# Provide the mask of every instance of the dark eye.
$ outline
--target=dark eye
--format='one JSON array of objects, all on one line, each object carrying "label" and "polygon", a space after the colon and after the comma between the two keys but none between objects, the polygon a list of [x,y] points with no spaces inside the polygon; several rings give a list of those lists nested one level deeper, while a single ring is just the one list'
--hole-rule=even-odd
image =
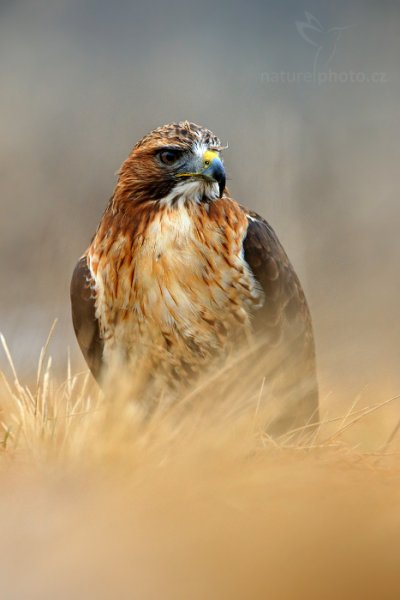
[{"label": "dark eye", "polygon": [[162,163],[163,163],[170,166],[177,162],[180,157],[181,157],[182,153],[180,150],[173,150],[169,149],[171,150],[166,150],[162,151],[159,153],[159,157]]}]

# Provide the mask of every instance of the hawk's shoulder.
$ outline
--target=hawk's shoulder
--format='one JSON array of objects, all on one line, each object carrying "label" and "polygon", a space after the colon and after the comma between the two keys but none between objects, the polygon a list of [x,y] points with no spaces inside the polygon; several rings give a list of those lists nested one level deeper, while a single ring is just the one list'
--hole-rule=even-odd
[{"label": "hawk's shoulder", "polygon": [[255,325],[272,329],[276,328],[280,329],[286,322],[297,322],[301,330],[312,337],[312,330],[310,314],[304,292],[294,269],[286,253],[269,223],[256,213],[243,207],[248,220],[248,227],[246,236],[243,242],[244,257],[265,295],[265,302],[263,307],[255,316]]}]

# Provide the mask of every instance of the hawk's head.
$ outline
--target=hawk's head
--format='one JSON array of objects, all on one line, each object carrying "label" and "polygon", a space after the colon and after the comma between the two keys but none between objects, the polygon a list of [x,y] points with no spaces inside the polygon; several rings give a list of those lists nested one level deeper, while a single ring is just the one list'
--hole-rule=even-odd
[{"label": "hawk's head", "polygon": [[121,167],[117,190],[135,201],[156,200],[171,204],[182,198],[200,201],[205,198],[211,200],[221,197],[225,188],[226,179],[223,163],[219,154],[222,148],[220,140],[210,131],[195,124],[186,121],[162,126],[154,130],[139,141],[128,158]]}]

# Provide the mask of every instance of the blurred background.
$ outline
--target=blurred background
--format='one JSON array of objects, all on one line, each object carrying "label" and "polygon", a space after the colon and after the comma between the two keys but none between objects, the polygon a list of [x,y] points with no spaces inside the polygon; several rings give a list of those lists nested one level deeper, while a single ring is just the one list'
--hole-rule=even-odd
[{"label": "blurred background", "polygon": [[[20,373],[33,374],[40,349],[56,316],[59,320],[51,348],[59,366],[64,368],[69,345],[75,367],[84,366],[72,331],[69,306],[69,281],[75,262],[88,245],[116,182],[115,173],[139,137],[163,123],[187,118],[213,130],[229,147],[224,156],[232,195],[267,218],[276,230],[304,283],[314,319],[323,405],[330,412],[361,395],[365,401],[381,401],[400,391],[399,236],[400,207],[398,198],[400,5],[394,1],[253,0],[224,2],[171,0],[136,1],[68,0],[0,0],[0,108],[1,130],[0,157],[0,331],[5,335]],[[5,357],[0,354],[0,368],[5,367]]]}]

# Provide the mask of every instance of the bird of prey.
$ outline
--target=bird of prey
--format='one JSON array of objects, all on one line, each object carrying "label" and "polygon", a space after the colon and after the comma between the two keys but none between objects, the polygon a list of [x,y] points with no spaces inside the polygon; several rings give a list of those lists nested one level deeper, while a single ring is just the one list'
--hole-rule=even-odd
[{"label": "bird of prey", "polygon": [[[192,384],[200,374],[251,338],[264,340],[257,350],[264,366],[264,380],[268,384],[271,370],[278,381],[285,410],[278,419],[280,428],[300,425],[317,418],[318,400],[313,333],[308,306],[300,283],[288,258],[271,226],[259,215],[245,208],[231,198],[227,187],[220,140],[209,130],[187,121],[161,126],[141,139],[121,167],[116,187],[88,249],[75,266],[71,284],[72,319],[79,345],[94,377],[101,383],[111,365],[128,365],[132,372],[146,373],[145,384],[159,391]],[[272,370],[272,357],[276,349],[280,349],[278,361]]]}]

